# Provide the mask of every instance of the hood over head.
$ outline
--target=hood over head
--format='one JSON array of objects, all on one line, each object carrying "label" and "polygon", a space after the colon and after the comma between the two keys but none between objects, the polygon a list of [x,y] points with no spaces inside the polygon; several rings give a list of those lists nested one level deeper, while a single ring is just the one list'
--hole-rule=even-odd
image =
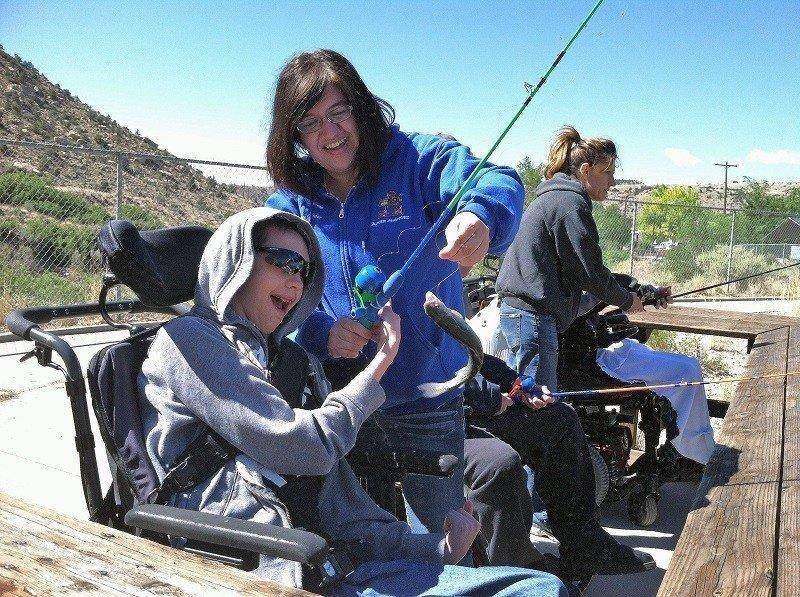
[{"label": "hood over head", "polygon": [[567,191],[571,191],[588,196],[581,182],[574,177],[559,172],[552,177],[541,182],[536,189],[536,195],[539,196],[547,192],[560,190]]},{"label": "hood over head", "polygon": [[205,248],[200,262],[197,285],[195,291],[195,310],[210,311],[216,319],[222,322],[229,322],[240,317],[234,313],[231,305],[233,297],[251,275],[255,260],[253,229],[258,223],[273,220],[283,220],[294,224],[306,242],[313,270],[310,278],[304,286],[301,298],[271,336],[276,342],[299,327],[318,305],[321,299],[324,287],[324,267],[320,247],[314,232],[308,223],[293,214],[266,207],[258,207],[239,212],[226,219],[214,233]]}]

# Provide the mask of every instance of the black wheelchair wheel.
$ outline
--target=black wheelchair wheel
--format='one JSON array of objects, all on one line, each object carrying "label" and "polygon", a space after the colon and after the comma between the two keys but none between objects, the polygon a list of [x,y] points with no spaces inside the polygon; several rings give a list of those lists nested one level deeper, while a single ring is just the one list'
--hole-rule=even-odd
[{"label": "black wheelchair wheel", "polygon": [[652,526],[656,521],[658,517],[658,508],[657,495],[647,492],[642,488],[637,488],[629,495],[628,502],[628,515],[630,520],[639,526],[644,527]]},{"label": "black wheelchair wheel", "polygon": [[595,483],[595,502],[598,507],[604,502],[608,494],[610,486],[610,474],[608,466],[601,454],[592,444],[587,444],[593,467]]}]

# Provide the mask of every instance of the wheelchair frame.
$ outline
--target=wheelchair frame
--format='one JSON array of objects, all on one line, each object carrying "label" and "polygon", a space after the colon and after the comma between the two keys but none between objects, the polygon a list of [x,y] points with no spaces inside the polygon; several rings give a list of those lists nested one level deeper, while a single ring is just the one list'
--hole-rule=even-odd
[{"label": "wheelchair frame", "polygon": [[[563,353],[559,357],[558,373],[562,389],[593,389],[605,387],[630,387],[630,392],[609,400],[601,398],[584,399],[571,401],[577,412],[589,444],[599,452],[606,467],[605,474],[597,469],[599,462],[593,457],[597,477],[608,479],[608,498],[603,494],[603,501],[617,501],[628,498],[628,517],[637,525],[647,527],[655,523],[658,513],[659,490],[664,478],[663,470],[669,465],[658,453],[660,434],[666,425],[664,420],[671,407],[667,399],[650,391],[636,389],[635,384],[621,381],[603,372],[592,356],[591,364],[578,366],[575,361],[566,366]],[[466,309],[474,315],[495,295],[496,268],[490,267],[491,273],[464,279]],[[644,452],[631,466],[627,461],[635,442],[634,433],[640,429],[644,435]],[[605,406],[619,406],[619,412],[606,412]],[[576,377],[580,379],[580,383],[574,384]],[[624,449],[620,452],[620,443]]]},{"label": "wheelchair frame", "polygon": [[[111,314],[127,313],[131,314],[148,313],[182,315],[188,309],[178,302],[186,299],[194,284],[172,287],[162,279],[157,257],[148,252],[152,250],[130,222],[118,221],[108,223],[101,233],[117,244],[113,255],[104,255],[112,271],[105,274],[98,302],[72,305],[32,307],[13,311],[5,318],[10,331],[20,338],[34,343],[34,349],[22,359],[35,357],[39,365],[60,370],[65,377],[65,386],[70,402],[75,430],[81,482],[90,520],[165,543],[168,535],[186,538],[190,543],[182,549],[247,570],[253,570],[258,564],[258,554],[287,559],[309,566],[317,572],[320,588],[339,579],[353,568],[341,551],[331,549],[323,538],[302,529],[287,528],[155,504],[127,505],[131,500],[123,494],[113,445],[106,445],[113,485],[103,497],[87,400],[87,379],[75,352],[70,344],[56,333],[43,330],[40,326],[60,319],[100,315],[111,328],[127,329],[131,336],[146,329],[148,324],[119,323],[112,320]],[[443,461],[441,455],[422,451],[391,452],[379,457],[372,455],[360,464],[361,472],[369,477],[361,482],[378,504],[397,513],[400,509],[394,482],[408,472],[444,476],[449,475],[456,463]],[[155,308],[138,299],[107,302],[108,291],[119,283],[131,288],[138,297],[149,296],[153,299],[153,290],[162,291],[176,305],[161,301]],[[194,259],[199,260],[203,245],[195,242],[183,265],[192,265]],[[210,231],[195,227],[187,231],[196,241]],[[53,350],[60,356],[63,366],[53,361]],[[174,263],[171,259],[166,271],[173,271]]]},{"label": "wheelchair frame", "polygon": [[[345,573],[345,568],[323,538],[301,529],[286,528],[156,504],[139,504],[122,513],[112,500],[115,486],[119,481],[112,467],[112,485],[104,499],[102,491],[87,398],[86,379],[77,355],[71,345],[56,333],[42,330],[40,325],[67,318],[102,315],[100,302],[49,307],[35,307],[12,311],[5,319],[10,331],[22,339],[34,342],[34,347],[23,359],[35,357],[39,365],[60,370],[65,377],[65,389],[69,398],[75,431],[75,443],[78,454],[81,482],[90,520],[163,543],[166,535],[183,537],[191,541],[184,550],[246,570],[253,570],[258,564],[258,554],[284,558],[309,566],[320,572],[323,583],[330,582]],[[180,315],[184,311],[178,307],[160,308],[148,307],[136,299],[104,303],[107,313],[154,313]],[[146,325],[131,326],[131,334],[150,326]],[[63,366],[53,361],[53,351],[60,356]]]}]

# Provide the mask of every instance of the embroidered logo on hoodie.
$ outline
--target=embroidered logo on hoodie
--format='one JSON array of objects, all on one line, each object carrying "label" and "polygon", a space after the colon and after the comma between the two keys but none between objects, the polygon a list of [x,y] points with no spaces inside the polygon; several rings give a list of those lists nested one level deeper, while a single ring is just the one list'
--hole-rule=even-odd
[{"label": "embroidered logo on hoodie", "polygon": [[380,200],[378,213],[377,215],[378,219],[373,225],[408,219],[404,214],[402,196],[393,190],[388,192],[387,196]]}]

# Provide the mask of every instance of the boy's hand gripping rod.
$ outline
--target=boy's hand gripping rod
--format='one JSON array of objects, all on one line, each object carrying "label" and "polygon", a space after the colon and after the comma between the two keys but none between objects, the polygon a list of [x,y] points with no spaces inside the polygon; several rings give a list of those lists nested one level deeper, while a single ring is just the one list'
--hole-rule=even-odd
[{"label": "boy's hand gripping rod", "polygon": [[604,1],[598,0],[594,6],[536,86],[526,84],[527,98],[489,150],[476,166],[470,175],[451,200],[404,265],[387,278],[380,269],[373,265],[365,266],[355,278],[354,293],[359,304],[353,311],[351,315],[369,330],[379,319],[377,312],[396,294],[403,283],[406,274],[414,265],[427,246],[450,218],[464,194],[473,187],[483,167],[533,98],[546,81],[563,57]]}]

